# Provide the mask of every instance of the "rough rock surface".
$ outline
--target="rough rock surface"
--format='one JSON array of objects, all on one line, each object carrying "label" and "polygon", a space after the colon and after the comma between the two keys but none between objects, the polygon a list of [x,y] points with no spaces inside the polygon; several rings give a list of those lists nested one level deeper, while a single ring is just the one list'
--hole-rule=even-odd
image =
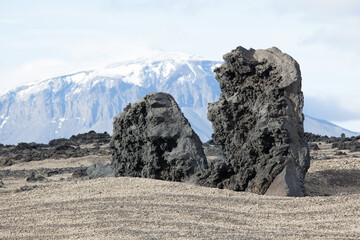
[{"label": "rough rock surface", "polygon": [[303,94],[301,90],[301,76],[298,63],[292,58],[275,47],[263,50],[246,49],[239,47],[224,56],[225,63],[214,70],[222,91],[219,101],[208,105],[208,118],[212,122],[214,131],[213,138],[215,144],[220,145],[226,157],[213,162],[208,173],[200,179],[199,183],[204,185],[241,191],[249,191],[261,194],[296,196],[304,196],[304,178],[310,164],[309,150],[307,144],[304,140],[303,123],[304,117],[302,113],[303,103]]},{"label": "rough rock surface", "polygon": [[340,150],[350,150],[350,152],[360,152],[360,141],[355,137],[351,138],[353,139],[345,138],[341,138],[337,141],[332,143],[332,148],[337,148]]},{"label": "rough rock surface", "polygon": [[172,96],[166,93],[156,93],[154,94],[149,94],[136,102],[122,113],[114,118],[114,127],[113,136],[110,145],[113,154],[112,165],[116,176],[128,176],[150,178],[174,181],[188,181],[192,180],[192,176],[199,175],[207,168],[207,164],[200,139],[192,129],[188,121],[181,112],[176,102]]}]

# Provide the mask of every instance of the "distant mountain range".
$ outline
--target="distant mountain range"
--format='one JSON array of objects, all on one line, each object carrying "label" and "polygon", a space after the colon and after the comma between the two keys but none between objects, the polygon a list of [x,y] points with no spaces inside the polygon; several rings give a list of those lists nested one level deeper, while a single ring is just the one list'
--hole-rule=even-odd
[{"label": "distant mountain range", "polygon": [[[46,143],[52,139],[66,137],[91,130],[112,133],[112,127],[113,117],[121,112],[128,103],[132,103],[149,93],[156,92],[167,92],[173,95],[184,114],[188,119],[194,129],[203,141],[210,140],[212,132],[211,124],[207,119],[207,106],[209,102],[217,101],[220,95],[219,83],[215,80],[213,69],[223,62],[200,59],[196,57],[175,53],[163,53],[151,58],[141,59],[115,64],[89,71],[85,71],[53,78],[37,83],[20,87],[0,96],[0,143],[7,144],[15,144],[21,142],[33,142]],[[305,131],[328,136],[339,136],[343,131],[347,136],[359,134],[347,130],[325,121],[306,116],[305,121]]]},{"label": "distant mountain range", "polygon": [[334,124],[325,120],[317,119],[309,116],[305,114],[304,129],[307,132],[309,132],[325,136],[334,136],[339,137],[343,133],[348,137],[360,135],[360,133],[351,131]]}]

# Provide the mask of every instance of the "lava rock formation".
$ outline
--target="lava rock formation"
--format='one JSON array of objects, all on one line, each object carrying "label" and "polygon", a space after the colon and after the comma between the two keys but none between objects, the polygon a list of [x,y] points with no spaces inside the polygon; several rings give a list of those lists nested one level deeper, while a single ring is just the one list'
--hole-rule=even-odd
[{"label": "lava rock formation", "polygon": [[126,176],[150,178],[174,181],[191,181],[192,177],[201,174],[207,168],[207,164],[200,139],[192,129],[189,123],[180,110],[176,102],[172,96],[166,93],[149,94],[126,108],[124,112],[114,118],[114,126],[112,139],[110,145],[113,155],[112,162],[112,166],[115,172],[115,176]]},{"label": "lava rock formation", "polygon": [[225,188],[238,191],[248,191],[261,194],[288,196],[304,196],[304,178],[310,164],[308,144],[304,140],[303,123],[304,117],[302,113],[303,103],[303,94],[301,90],[301,75],[298,63],[292,58],[275,47],[264,50],[246,49],[239,47],[224,56],[225,63],[214,70],[222,92],[219,101],[208,105],[208,119],[212,122],[214,131],[213,138],[214,143],[220,146],[225,157],[211,163],[209,171],[198,180],[199,184],[212,187]]}]

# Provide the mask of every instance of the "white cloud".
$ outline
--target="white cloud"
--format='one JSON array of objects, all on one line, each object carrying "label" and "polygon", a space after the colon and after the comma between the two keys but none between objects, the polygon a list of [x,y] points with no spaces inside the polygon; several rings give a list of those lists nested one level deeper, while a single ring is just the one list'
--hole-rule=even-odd
[{"label": "white cloud", "polygon": [[108,0],[103,2],[103,8],[105,11],[128,12],[145,12],[152,13],[156,12],[157,14],[163,12],[167,14],[170,12],[173,13],[181,13],[186,15],[190,14],[194,14],[202,9],[210,7],[215,5],[219,1],[213,0],[185,0],[179,1],[157,0],[134,0],[130,1],[116,0]]},{"label": "white cloud", "polygon": [[305,96],[305,100],[304,113],[315,118],[324,119],[334,123],[351,131],[360,132],[360,110],[359,108],[360,98],[358,94],[353,94],[349,94],[337,95],[329,95]]},{"label": "white cloud", "polygon": [[360,119],[360,110],[358,107],[358,103],[360,102],[360,98],[356,95],[338,96],[305,96],[305,103],[304,110],[305,114],[309,115],[316,118],[325,119],[331,121],[338,121],[353,120]]},{"label": "white cloud", "polygon": [[16,18],[10,17],[12,18],[0,18],[0,24],[15,24],[20,22],[21,20],[20,18]]},{"label": "white cloud", "polygon": [[101,39],[80,39],[76,42],[72,42],[72,44],[67,44],[59,45],[59,49],[67,59],[53,58],[43,58],[29,62],[25,62],[18,66],[11,68],[0,68],[0,86],[1,84],[0,94],[17,87],[26,84],[44,80],[54,77],[88,69],[93,69],[105,65],[120,61],[142,57],[153,52],[145,40],[134,40],[117,37],[108,38],[104,37]]},{"label": "white cloud", "polygon": [[39,81],[47,79],[53,77],[65,74],[75,70],[73,66],[69,63],[60,59],[40,59],[35,61],[23,63],[23,64],[17,67],[10,69],[0,69],[0,82],[1,88],[0,93],[3,93],[9,90],[22,85]]},{"label": "white cloud", "polygon": [[360,2],[357,0],[295,0],[291,1],[283,0],[271,0],[273,1],[267,2],[267,6],[274,11],[279,14],[284,14],[284,15],[296,13],[301,14],[304,20],[328,21],[332,19],[334,20],[339,17],[346,16],[359,15],[360,6]]},{"label": "white cloud", "polygon": [[67,45],[62,46],[62,50],[63,50],[72,58],[80,60],[89,64],[101,64],[105,62],[117,61],[131,58],[138,57],[147,52],[151,51],[150,43],[147,40],[139,38],[137,39],[133,39],[122,37],[116,37],[100,36],[95,39],[82,39]]},{"label": "white cloud", "polygon": [[355,120],[339,121],[333,121],[333,123],[335,123],[337,125],[347,129],[355,132],[359,132],[360,134],[360,118],[359,120]]},{"label": "white cloud", "polygon": [[358,116],[357,118],[360,122],[360,107],[359,109],[360,102],[360,98],[359,94],[345,94],[347,95],[337,97],[339,100],[339,105],[345,110],[353,113],[357,115]]}]

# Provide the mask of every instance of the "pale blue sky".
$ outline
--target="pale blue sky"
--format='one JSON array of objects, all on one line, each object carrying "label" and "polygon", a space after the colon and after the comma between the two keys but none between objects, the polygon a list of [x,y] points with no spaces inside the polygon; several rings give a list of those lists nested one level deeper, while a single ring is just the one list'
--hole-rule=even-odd
[{"label": "pale blue sky", "polygon": [[360,61],[360,1],[356,0],[232,0],[185,0],[181,1],[159,0],[134,0],[130,1],[114,0],[59,1],[45,0],[0,0],[0,93],[25,83],[43,80],[55,76],[140,56],[145,52],[158,50],[182,52],[222,61],[222,55],[239,45],[248,48],[265,48],[276,46],[296,59],[301,67],[303,78],[303,89],[306,99],[305,113],[318,118],[329,120],[355,131],[360,131],[360,81],[358,72]]}]

